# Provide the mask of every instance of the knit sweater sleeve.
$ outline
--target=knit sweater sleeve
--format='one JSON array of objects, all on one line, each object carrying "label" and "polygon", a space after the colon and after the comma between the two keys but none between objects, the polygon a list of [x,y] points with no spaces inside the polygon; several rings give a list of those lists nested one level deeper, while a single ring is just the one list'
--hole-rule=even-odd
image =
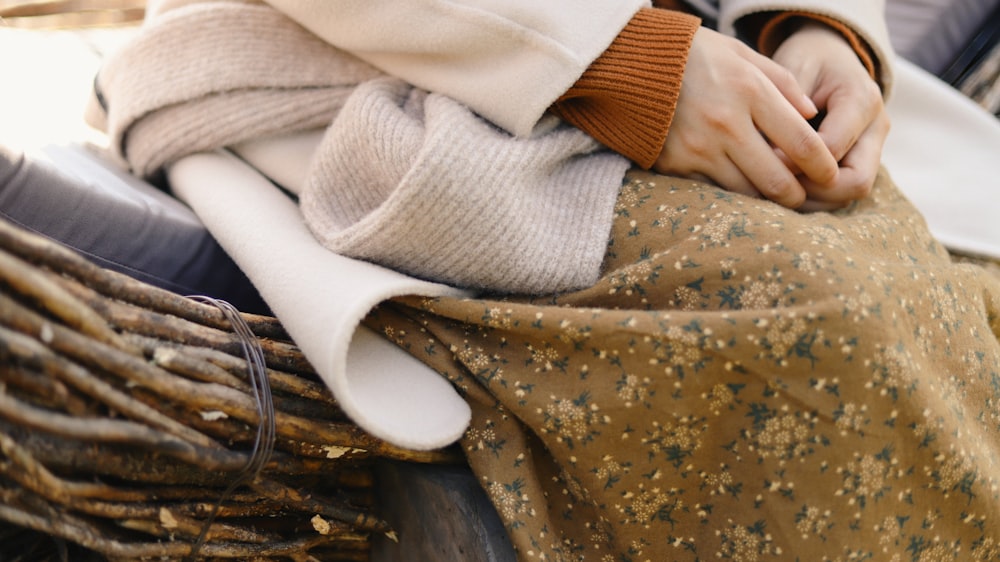
[{"label": "knit sweater sleeve", "polygon": [[581,77],[551,108],[555,114],[588,133],[600,142],[645,168],[651,167],[660,153],[674,113],[689,50],[695,33],[700,25],[700,19],[683,12],[644,7],[638,11],[605,52],[591,64]]},{"label": "knit sweater sleeve", "polygon": [[881,84],[881,72],[878,59],[874,55],[871,48],[850,27],[836,19],[825,15],[808,12],[787,11],[767,13],[763,14],[763,22],[757,35],[757,48],[761,53],[770,56],[776,51],[782,41],[795,29],[805,21],[812,21],[821,23],[839,32],[849,43],[855,51],[871,77]]},{"label": "knit sweater sleeve", "polygon": [[[679,11],[653,8],[640,9],[606,51],[592,63],[577,82],[552,105],[551,111],[587,133],[609,148],[625,156],[644,169],[650,168],[660,154],[672,121],[691,43],[700,23],[698,18]],[[767,54],[772,53],[786,36],[792,23],[810,19],[829,25],[846,37],[873,78],[879,79],[879,67],[870,50],[849,27],[834,19],[813,13],[789,11],[760,14],[760,19],[753,18],[758,30],[755,34],[758,49]]]}]

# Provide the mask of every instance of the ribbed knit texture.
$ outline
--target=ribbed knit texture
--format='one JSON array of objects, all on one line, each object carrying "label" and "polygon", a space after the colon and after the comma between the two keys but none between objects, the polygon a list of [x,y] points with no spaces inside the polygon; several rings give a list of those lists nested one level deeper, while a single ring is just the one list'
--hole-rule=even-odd
[{"label": "ribbed knit texture", "polygon": [[399,80],[389,78],[360,85],[326,135],[302,197],[302,209],[308,225],[325,247],[350,256],[381,262],[416,276],[460,286],[512,292],[555,292],[593,284],[601,266],[617,190],[628,163],[611,152],[595,152],[599,145],[576,129],[564,124],[534,138],[520,139],[508,136],[447,97],[415,90]]},{"label": "ribbed knit texture", "polygon": [[105,117],[93,106],[87,119],[108,131],[112,146],[126,158],[134,174],[147,177],[168,162],[186,154],[285,131],[327,126],[356,84],[381,75],[374,68],[329,46],[272,8],[263,5],[224,1],[192,2],[149,19],[134,39],[106,60],[95,83],[109,108]]},{"label": "ribbed knit texture", "polygon": [[647,169],[653,165],[661,151],[674,114],[689,51],[693,37],[700,24],[700,18],[677,11],[649,8],[639,10],[604,54],[595,61],[572,88],[554,104],[553,111],[569,122],[586,131],[602,143]]},{"label": "ribbed knit texture", "polygon": [[806,20],[810,20],[824,24],[842,34],[855,51],[873,79],[879,80],[881,73],[877,65],[877,60],[871,50],[852,29],[840,21],[825,15],[808,12],[790,11],[786,12],[775,12],[765,13],[766,21],[761,28],[757,41],[757,49],[770,57],[789,33],[784,29],[786,25]]},{"label": "ribbed knit texture", "polygon": [[329,125],[327,136],[314,156],[302,197],[302,210],[309,228],[325,246],[344,255],[372,261],[419,277],[460,286],[507,293],[551,293],[586,287],[598,279],[619,187],[629,164],[624,157],[605,150],[589,135],[554,118],[529,138],[517,138],[499,129],[449,98],[416,90],[331,47],[269,7],[250,3],[216,1],[188,4],[155,16],[141,31],[136,41],[112,57],[101,71],[98,84],[108,106],[106,121],[113,145],[136,173],[145,175],[188,154],[227,146],[250,139]]}]

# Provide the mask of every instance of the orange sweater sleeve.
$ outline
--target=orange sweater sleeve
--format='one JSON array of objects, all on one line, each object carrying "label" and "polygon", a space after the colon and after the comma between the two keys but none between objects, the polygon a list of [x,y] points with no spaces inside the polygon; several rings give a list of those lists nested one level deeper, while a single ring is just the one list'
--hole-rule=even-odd
[{"label": "orange sweater sleeve", "polygon": [[[589,134],[609,148],[625,156],[643,168],[650,168],[660,154],[672,121],[691,43],[701,22],[697,17],[672,9],[645,8],[638,11],[612,44],[584,73],[574,85],[553,104],[550,111]],[[848,27],[836,20],[817,14],[805,12],[769,12],[746,18],[754,21],[749,25],[758,29],[756,33],[758,50],[771,55],[790,30],[787,26],[809,19],[821,22],[841,32],[853,47],[873,78],[879,75],[877,63],[866,44]],[[657,6],[670,7],[670,3],[660,0]]]},{"label": "orange sweater sleeve", "polygon": [[853,48],[873,79],[878,80],[880,73],[877,60],[868,45],[849,27],[838,20],[819,14],[807,12],[787,11],[789,12],[773,12],[765,15],[765,19],[757,36],[757,48],[761,53],[770,56],[795,27],[806,21],[815,21],[824,24],[841,33]]},{"label": "orange sweater sleeve", "polygon": [[675,109],[689,49],[695,33],[700,25],[700,19],[683,12],[644,7],[637,12],[611,45],[584,73],[574,86],[556,101],[551,110],[560,117],[588,133],[600,142],[646,168],[651,167],[662,149]]}]

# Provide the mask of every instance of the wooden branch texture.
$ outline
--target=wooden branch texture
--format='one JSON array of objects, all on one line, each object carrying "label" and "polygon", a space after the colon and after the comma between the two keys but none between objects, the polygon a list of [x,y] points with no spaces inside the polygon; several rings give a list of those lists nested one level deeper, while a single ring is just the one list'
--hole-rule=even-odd
[{"label": "wooden branch texture", "polygon": [[373,510],[371,464],[378,457],[428,463],[456,461],[452,451],[419,452],[400,449],[366,434],[346,418],[307,361],[274,318],[242,314],[260,346],[273,399],[275,428],[274,450],[254,479],[223,497],[252,456],[261,416],[241,343],[222,312],[214,306],[173,294],[96,266],[62,246],[0,221],[0,521],[71,543],[109,559],[188,559],[196,547],[196,559],[311,560],[368,560],[370,534],[392,532]]}]

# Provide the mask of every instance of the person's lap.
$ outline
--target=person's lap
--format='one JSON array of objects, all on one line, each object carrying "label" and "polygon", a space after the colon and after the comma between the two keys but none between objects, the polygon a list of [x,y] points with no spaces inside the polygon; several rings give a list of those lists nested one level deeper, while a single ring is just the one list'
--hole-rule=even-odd
[{"label": "person's lap", "polygon": [[[994,530],[968,523],[968,512],[988,520],[1000,516],[995,499],[995,460],[1000,449],[995,410],[1000,391],[994,382],[1000,370],[1000,280],[978,267],[955,263],[930,234],[921,216],[883,173],[871,197],[835,214],[803,214],[691,181],[634,172],[622,191],[601,281],[589,289],[545,298],[401,299],[374,312],[368,321],[443,373],[467,393],[474,417],[463,442],[470,464],[491,495],[518,546],[553,557],[576,548],[623,552],[639,547],[643,559],[688,559],[733,556],[743,547],[770,554],[795,552],[805,559],[876,556],[920,543],[948,555],[991,556],[988,545],[1000,544]],[[932,533],[918,522],[934,522]]]}]

